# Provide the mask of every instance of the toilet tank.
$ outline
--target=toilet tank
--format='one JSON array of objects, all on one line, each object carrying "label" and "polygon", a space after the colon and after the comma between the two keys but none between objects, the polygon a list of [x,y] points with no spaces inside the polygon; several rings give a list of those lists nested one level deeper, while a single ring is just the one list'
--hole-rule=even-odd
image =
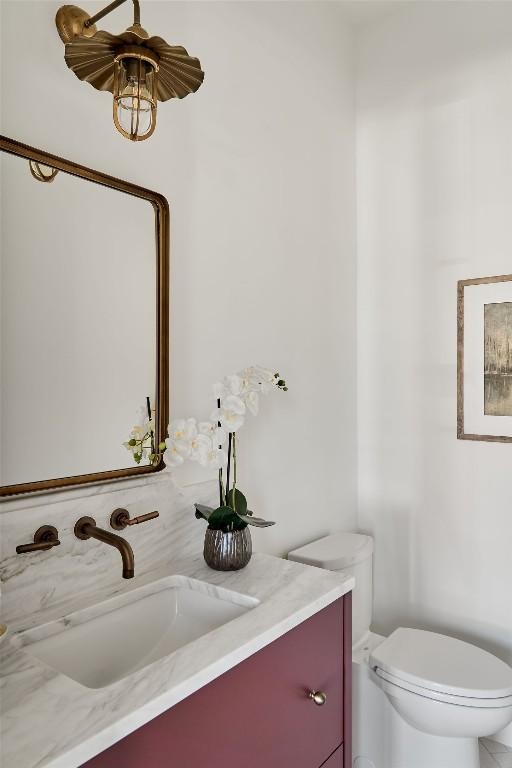
[{"label": "toilet tank", "polygon": [[335,571],[344,571],[355,577],[356,582],[353,594],[353,647],[363,641],[369,632],[372,618],[373,588],[373,537],[364,534],[345,532],[340,532],[322,538],[289,553],[288,559],[294,561]]}]

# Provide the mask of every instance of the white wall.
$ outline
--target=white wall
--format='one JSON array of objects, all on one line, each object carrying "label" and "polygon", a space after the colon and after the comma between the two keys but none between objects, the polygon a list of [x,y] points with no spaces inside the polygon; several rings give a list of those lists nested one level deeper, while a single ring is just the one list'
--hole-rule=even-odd
[{"label": "white wall", "polygon": [[404,13],[363,34],[358,49],[358,382],[360,527],[376,535],[375,629],[388,632],[400,623],[435,629],[475,641],[512,663],[512,446],[456,440],[456,280],[512,272],[512,5],[508,3],[413,3]]},{"label": "white wall", "polygon": [[[119,136],[112,125],[110,96],[80,81],[67,69],[53,20],[60,2],[16,2],[2,1],[2,132],[11,137],[160,191],[169,198],[172,213],[171,414],[208,416],[211,410],[210,386],[217,378],[254,362],[278,368],[289,382],[289,393],[276,393],[264,402],[258,419],[248,424],[240,436],[240,482],[256,512],[279,522],[275,527],[255,534],[257,548],[279,554],[331,530],[355,525],[356,500],[354,164],[354,113],[351,39],[336,5],[328,3],[143,2],[143,26],[200,57],[207,76],[200,91],[182,101],[160,105],[157,131],[149,141],[134,145]],[[129,3],[99,24],[113,33],[122,30],[131,20]],[[82,5],[92,14],[105,4],[85,1]],[[25,53],[19,57],[20,39]]]}]

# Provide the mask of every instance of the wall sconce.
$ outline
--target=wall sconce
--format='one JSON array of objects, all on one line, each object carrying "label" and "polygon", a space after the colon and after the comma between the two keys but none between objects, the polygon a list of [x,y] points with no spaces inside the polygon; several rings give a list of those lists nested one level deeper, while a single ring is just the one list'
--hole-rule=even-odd
[{"label": "wall sconce", "polygon": [[113,117],[116,128],[124,136],[134,141],[141,141],[150,137],[156,128],[157,102],[185,96],[197,90],[203,82],[204,76],[199,60],[189,55],[182,46],[171,46],[158,36],[150,37],[140,24],[140,10],[138,0],[133,0],[134,23],[118,36],[96,29],[95,23],[127,0],[115,0],[92,17],[76,6],[64,5],[58,10],[55,21],[60,38],[65,44],[65,62],[80,80],[85,80],[98,90],[109,91],[113,94]]}]

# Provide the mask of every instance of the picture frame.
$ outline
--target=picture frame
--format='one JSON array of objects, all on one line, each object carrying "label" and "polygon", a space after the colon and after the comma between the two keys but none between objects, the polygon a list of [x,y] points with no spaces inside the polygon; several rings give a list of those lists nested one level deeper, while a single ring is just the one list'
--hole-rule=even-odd
[{"label": "picture frame", "polygon": [[457,283],[457,438],[463,440],[512,443],[512,274],[463,280]]}]

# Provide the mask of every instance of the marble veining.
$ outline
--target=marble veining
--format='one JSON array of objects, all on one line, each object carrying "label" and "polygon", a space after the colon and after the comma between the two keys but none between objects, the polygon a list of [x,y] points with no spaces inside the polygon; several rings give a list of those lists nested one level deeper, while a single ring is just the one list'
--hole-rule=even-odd
[{"label": "marble veining", "polygon": [[[115,594],[122,586],[120,555],[113,548],[92,539],[81,541],[75,537],[73,531],[76,520],[85,515],[93,517],[99,526],[108,529],[111,512],[118,507],[126,507],[133,516],[156,510],[161,514],[158,518],[122,531],[121,535],[129,541],[135,553],[135,585],[142,584],[147,575],[178,556],[198,554],[203,548],[204,526],[194,519],[194,502],[211,503],[216,499],[216,482],[197,483],[183,488],[178,487],[167,472],[140,480],[84,487],[76,490],[4,501],[0,507],[0,575],[2,606],[2,623],[7,624],[40,621],[42,614],[50,618],[59,615],[60,608],[71,596],[86,602],[96,599],[98,591]],[[19,555],[15,552],[16,545],[32,541],[35,530],[45,523],[57,527],[61,544],[48,551]]]},{"label": "marble veining", "polygon": [[[354,580],[350,577],[261,554],[255,554],[245,570],[231,573],[213,571],[206,566],[197,547],[194,553],[187,551],[161,565],[158,571],[141,574],[138,585],[174,574],[185,576],[206,582],[208,593],[222,595],[222,588],[255,598],[260,604],[241,616],[105,688],[95,689],[87,688],[48,667],[16,646],[16,632],[25,627],[38,625],[43,620],[65,616],[84,606],[68,588],[68,600],[45,610],[43,606],[29,619],[25,616],[19,624],[10,628],[13,634],[0,647],[0,658],[2,717],[2,757],[7,768],[75,768],[198,689],[286,632],[353,588]],[[106,583],[95,593],[95,601],[100,602],[112,593],[112,586]],[[126,581],[118,591],[128,594],[136,585]]]}]

